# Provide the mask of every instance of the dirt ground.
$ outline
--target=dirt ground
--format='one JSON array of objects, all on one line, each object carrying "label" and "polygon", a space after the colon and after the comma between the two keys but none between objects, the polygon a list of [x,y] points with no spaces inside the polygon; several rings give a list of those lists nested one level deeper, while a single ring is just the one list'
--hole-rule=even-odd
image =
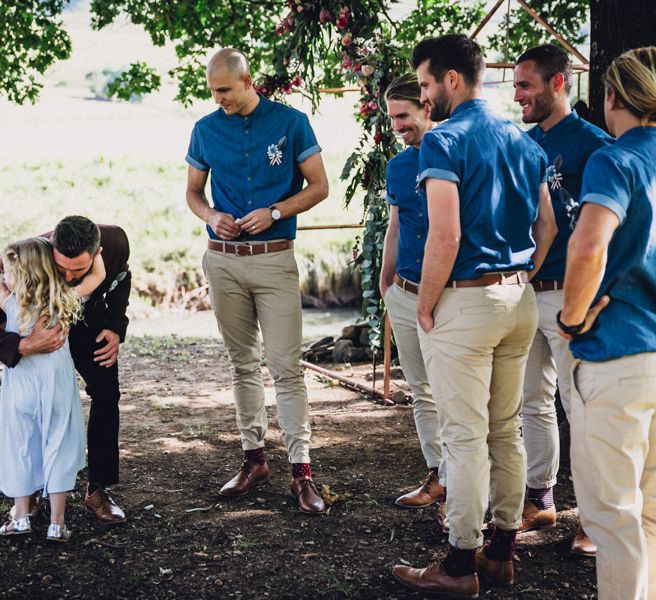
[{"label": "dirt ground", "polygon": [[[218,496],[219,487],[233,475],[241,462],[225,351],[215,339],[132,338],[122,350],[122,481],[112,492],[129,517],[125,525],[106,529],[85,513],[82,506],[84,473],[68,507],[67,520],[75,535],[69,544],[59,545],[45,542],[46,518],[41,516],[31,535],[0,540],[0,598],[178,598],[296,599],[317,598],[421,598],[396,583],[389,570],[398,561],[424,567],[446,544],[446,537],[436,526],[435,507],[414,511],[395,508],[393,499],[420,483],[426,471],[417,441],[410,406],[384,407],[308,373],[313,440],[313,467],[315,478],[334,501],[328,516],[315,517],[300,514],[289,494],[289,470],[276,421],[272,383],[265,369],[270,427],[267,437],[268,457],[272,471],[271,482],[250,496],[229,501]],[[567,552],[576,524],[572,488],[567,472],[562,472],[557,490],[558,526],[551,531],[523,535],[517,547],[515,587],[508,589],[481,589],[482,599],[595,599],[594,560],[574,560]],[[360,366],[353,371],[364,378],[370,367]],[[9,500],[0,496],[2,513],[9,509]]]}]

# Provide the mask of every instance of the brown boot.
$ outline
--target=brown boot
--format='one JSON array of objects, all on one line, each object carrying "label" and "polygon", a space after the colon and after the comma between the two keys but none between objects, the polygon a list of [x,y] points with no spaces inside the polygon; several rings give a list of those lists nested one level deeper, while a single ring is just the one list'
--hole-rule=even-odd
[{"label": "brown boot", "polygon": [[597,547],[585,532],[580,524],[570,547],[570,554],[585,557],[595,557],[597,552]]},{"label": "brown boot", "polygon": [[291,479],[290,489],[293,496],[296,500],[300,511],[309,514],[325,514],[327,510],[325,504],[318,491],[311,477],[297,477]]},{"label": "brown boot", "polygon": [[476,561],[477,573],[481,579],[494,585],[503,586],[509,586],[513,584],[514,574],[513,561],[500,561],[487,558],[484,547],[477,550],[476,557]]},{"label": "brown boot", "polygon": [[417,509],[427,507],[439,501],[442,497],[444,493],[444,488],[440,484],[437,476],[434,471],[430,470],[423,484],[418,488],[396,499],[395,504],[403,508]]},{"label": "brown boot", "polygon": [[87,511],[92,514],[102,523],[106,525],[112,525],[124,523],[126,519],[124,513],[103,488],[99,488],[91,494],[87,493],[85,497],[85,506]]},{"label": "brown boot", "polygon": [[441,561],[433,563],[424,569],[413,568],[403,565],[397,565],[392,568],[392,575],[402,584],[411,589],[427,593],[436,593],[447,594],[451,597],[469,599],[476,599],[479,595],[479,582],[476,574],[454,577],[447,575]]},{"label": "brown boot", "polygon": [[252,488],[269,482],[270,470],[266,461],[262,464],[249,462],[245,459],[237,474],[230,480],[219,490],[219,494],[223,496],[234,497],[242,496],[248,493]]},{"label": "brown boot", "polygon": [[522,516],[522,522],[517,533],[523,533],[528,531],[552,528],[556,526],[557,516],[555,507],[541,510],[530,500],[526,499],[524,505]]}]

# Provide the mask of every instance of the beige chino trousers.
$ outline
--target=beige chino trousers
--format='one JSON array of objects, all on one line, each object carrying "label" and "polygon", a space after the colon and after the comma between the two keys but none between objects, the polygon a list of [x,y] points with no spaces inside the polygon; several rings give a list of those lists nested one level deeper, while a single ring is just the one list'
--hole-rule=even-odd
[{"label": "beige chino trousers", "polygon": [[571,372],[574,359],[569,349],[569,343],[558,332],[556,316],[563,304],[563,290],[536,292],[538,312],[538,327],[528,357],[523,389],[522,420],[522,431],[527,457],[527,486],[534,489],[542,489],[552,487],[556,484],[560,460],[560,442],[555,401],[555,394],[558,386],[563,407],[570,423]]},{"label": "beige chino trousers", "polygon": [[505,530],[517,529],[521,523],[526,477],[526,456],[520,433],[520,412],[524,372],[529,349],[537,328],[537,309],[533,288],[526,284],[445,289],[434,311],[435,326],[428,334],[419,329],[419,336],[433,395],[440,399],[443,448],[447,471],[447,500],[446,511],[450,525],[449,543],[459,549],[474,549],[483,545],[482,524],[489,500],[495,526]]},{"label": "beige chino trousers", "polygon": [[572,422],[572,469],[576,494],[579,503],[581,523],[598,548],[596,562],[599,600],[656,600],[656,353],[644,353],[603,362],[576,362],[573,371],[572,411],[580,414]]},{"label": "beige chino trousers", "polygon": [[[429,469],[440,467],[442,455],[438,407],[431,391],[420,347],[416,317],[417,295],[403,289],[394,282],[385,293],[384,301],[389,315],[398,351],[400,364],[407,382],[413,394],[413,413],[417,432],[422,452]],[[440,479],[446,476],[440,470]]]},{"label": "beige chino trousers", "polygon": [[303,373],[299,363],[301,353],[302,331],[302,319],[298,272],[293,249],[251,256],[237,256],[207,249],[203,259],[203,269],[209,283],[210,299],[231,363],[237,423],[244,451],[263,447],[268,425],[263,384],[260,365],[262,353],[258,332],[258,324],[262,335],[267,366],[274,380],[278,418],[283,440],[291,463],[309,463],[310,430],[307,394]]}]

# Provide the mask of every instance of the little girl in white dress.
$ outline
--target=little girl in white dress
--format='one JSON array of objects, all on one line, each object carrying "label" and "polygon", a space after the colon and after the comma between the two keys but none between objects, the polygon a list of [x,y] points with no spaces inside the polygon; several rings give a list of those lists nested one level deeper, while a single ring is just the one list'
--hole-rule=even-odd
[{"label": "little girl in white dress", "polygon": [[[51,520],[46,539],[67,542],[71,535],[64,521],[67,492],[74,488],[77,474],[85,465],[85,441],[83,416],[76,375],[67,340],[61,348],[51,353],[24,356],[15,367],[3,370],[0,400],[0,492],[14,499],[15,505],[12,518],[0,527],[0,537],[30,533],[29,500],[31,494],[42,489],[45,496],[50,496]],[[8,245],[3,254],[0,269],[4,268],[4,283],[0,278],[0,304],[7,316],[6,330],[28,335],[40,317],[46,317],[46,328],[60,323],[66,331],[81,315],[82,297],[90,295],[106,276],[100,252],[96,255],[90,272],[77,287],[69,287],[57,271],[50,242],[43,238],[31,238]]]}]

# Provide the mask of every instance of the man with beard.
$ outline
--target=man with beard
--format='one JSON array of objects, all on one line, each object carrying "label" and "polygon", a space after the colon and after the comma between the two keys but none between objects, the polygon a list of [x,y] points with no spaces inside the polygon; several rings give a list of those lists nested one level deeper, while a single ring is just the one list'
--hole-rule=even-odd
[{"label": "man with beard", "polygon": [[[128,324],[126,313],[131,286],[131,275],[128,267],[129,245],[127,236],[120,227],[109,225],[97,225],[83,216],[69,216],[60,221],[53,232],[43,235],[52,241],[55,262],[60,273],[69,285],[75,286],[90,272],[95,255],[101,250],[106,271],[106,278],[84,303],[83,319],[71,327],[68,335],[71,354],[77,371],[85,382],[87,392],[91,399],[87,432],[88,460],[88,480],[85,501],[86,509],[105,525],[124,523],[125,515],[110,496],[105,488],[119,482],[119,403],[120,397],[118,367],[119,344],[124,341]],[[59,348],[64,343],[60,326],[44,331],[42,321],[37,323],[30,335],[22,338],[17,334],[4,331],[6,315],[0,310],[0,360],[9,368],[14,367],[23,356],[51,352]],[[43,507],[41,493],[36,493],[30,499],[30,515],[34,517]]]},{"label": "man with beard", "polygon": [[389,205],[389,219],[385,239],[380,279],[380,291],[389,314],[404,375],[413,393],[413,413],[421,448],[429,470],[426,479],[420,487],[398,498],[395,503],[400,507],[414,509],[427,507],[439,501],[445,492],[438,475],[441,459],[441,446],[437,405],[431,393],[418,338],[416,316],[416,307],[424,248],[428,225],[425,201],[417,192],[416,186],[418,167],[419,145],[424,134],[434,126],[428,115],[430,108],[420,102],[421,91],[415,73],[410,73],[399,77],[390,83],[385,94],[387,109],[394,131],[400,134],[407,148],[387,163],[386,198]]},{"label": "man with beard", "polygon": [[[518,58],[514,76],[515,100],[522,107],[522,121],[538,124],[527,133],[543,148],[548,157],[548,184],[558,228],[558,233],[541,268],[531,282],[536,293],[539,317],[538,327],[527,362],[522,411],[522,430],[527,456],[527,493],[520,532],[553,527],[557,522],[552,490],[557,480],[560,444],[555,399],[557,385],[565,415],[570,421],[571,373],[573,360],[567,341],[559,335],[556,320],[557,311],[562,307],[567,245],[578,211],[578,204],[584,167],[590,155],[597,149],[610,143],[613,139],[601,129],[581,119],[570,107],[569,98],[572,82],[572,66],[564,51],[554,45],[544,45],[528,50]],[[595,556],[596,548],[580,527],[571,545],[572,553],[584,556]]]},{"label": "man with beard", "polygon": [[[521,522],[526,472],[525,453],[520,433],[520,406],[525,363],[538,322],[534,290],[529,283],[531,271],[539,268],[556,233],[556,226],[546,184],[547,159],[540,147],[508,120],[498,117],[481,97],[485,64],[479,46],[465,35],[448,35],[423,41],[414,49],[413,62],[422,91],[421,100],[430,104],[433,121],[449,120],[424,135],[419,156],[419,186],[427,199],[429,222],[417,308],[420,342],[433,395],[439,399],[448,489],[446,512],[450,528],[448,550],[444,558],[422,570],[397,564],[392,571],[397,579],[410,588],[431,593],[454,594],[464,598],[478,598],[479,586],[477,572],[495,583],[508,585],[513,582],[514,540]],[[483,548],[482,524],[489,500],[495,529],[491,541]]]}]

